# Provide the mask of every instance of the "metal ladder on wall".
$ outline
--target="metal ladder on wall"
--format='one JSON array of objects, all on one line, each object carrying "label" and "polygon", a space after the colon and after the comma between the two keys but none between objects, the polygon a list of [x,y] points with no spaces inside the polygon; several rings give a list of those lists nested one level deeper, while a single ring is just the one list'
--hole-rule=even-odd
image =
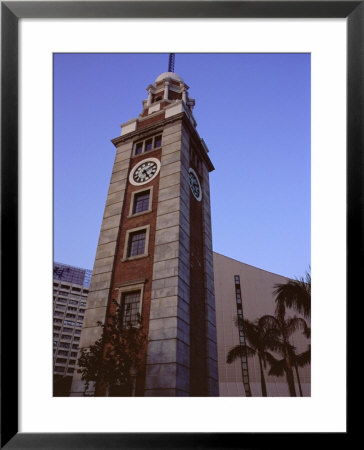
[{"label": "metal ladder on wall", "polygon": [[[239,275],[235,275],[234,278],[237,309],[238,321],[239,339],[240,345],[244,346],[246,344],[243,323],[243,318],[244,318],[241,292],[240,277]],[[245,351],[241,358],[242,370],[242,375],[245,392],[247,398],[252,396],[250,387],[248,366],[247,355]]]}]

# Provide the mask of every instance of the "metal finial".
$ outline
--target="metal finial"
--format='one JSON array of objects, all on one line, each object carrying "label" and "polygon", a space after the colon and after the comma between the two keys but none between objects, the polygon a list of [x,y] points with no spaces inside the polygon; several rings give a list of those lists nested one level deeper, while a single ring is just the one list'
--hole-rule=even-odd
[{"label": "metal finial", "polygon": [[174,53],[170,53],[169,55],[169,59],[168,72],[174,72],[175,59],[175,55]]}]

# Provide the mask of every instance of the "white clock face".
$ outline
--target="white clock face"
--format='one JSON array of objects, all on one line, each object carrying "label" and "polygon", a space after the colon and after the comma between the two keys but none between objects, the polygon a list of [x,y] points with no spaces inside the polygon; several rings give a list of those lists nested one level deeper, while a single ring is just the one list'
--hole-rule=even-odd
[{"label": "white clock face", "polygon": [[129,176],[129,180],[131,184],[136,185],[142,185],[148,183],[158,175],[160,168],[160,161],[155,158],[149,158],[144,160],[135,166],[131,171]]},{"label": "white clock face", "polygon": [[189,170],[189,177],[190,187],[193,194],[195,198],[199,201],[201,201],[202,197],[202,189],[197,175],[195,171],[191,168]]}]

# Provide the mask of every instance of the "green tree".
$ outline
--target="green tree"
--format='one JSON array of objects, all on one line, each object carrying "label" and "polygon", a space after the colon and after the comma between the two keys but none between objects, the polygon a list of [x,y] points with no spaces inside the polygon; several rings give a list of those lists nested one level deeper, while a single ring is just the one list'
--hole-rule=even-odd
[{"label": "green tree", "polygon": [[[234,347],[228,352],[227,359],[227,363],[231,363],[238,358],[245,356],[250,357],[256,355],[258,356],[260,370],[261,388],[263,397],[267,397],[267,392],[264,371],[267,359],[271,356],[267,350],[276,350],[277,346],[276,331],[269,329],[259,318],[256,322],[252,322],[244,318],[242,321],[245,339],[249,345],[245,344],[241,344]],[[239,325],[239,321],[237,321],[237,325]]]},{"label": "green tree", "polygon": [[142,352],[146,342],[146,338],[143,328],[141,317],[139,315],[136,323],[131,323],[123,324],[123,309],[115,300],[114,302],[116,309],[115,314],[111,316],[106,324],[97,321],[97,325],[102,328],[102,335],[95,343],[86,348],[82,349],[78,362],[79,368],[77,372],[82,374],[81,378],[85,383],[85,396],[91,382],[95,382],[97,387],[104,386],[110,395],[116,395],[120,396],[131,395],[133,384],[133,380],[143,368],[144,360]]}]

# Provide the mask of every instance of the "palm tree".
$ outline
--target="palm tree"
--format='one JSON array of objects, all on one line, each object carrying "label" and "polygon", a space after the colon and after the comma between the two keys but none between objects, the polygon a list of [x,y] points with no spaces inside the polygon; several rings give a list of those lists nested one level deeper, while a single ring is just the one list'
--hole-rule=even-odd
[{"label": "palm tree", "polygon": [[291,350],[292,346],[289,340],[290,337],[296,330],[301,329],[306,337],[309,337],[310,333],[310,329],[304,319],[296,316],[288,318],[285,317],[285,311],[283,307],[276,316],[266,315],[259,319],[263,326],[272,333],[275,332],[275,337],[280,343],[276,342],[275,349],[283,355],[284,364],[283,363],[290,394],[292,396],[296,396],[296,392],[294,382],[294,377],[293,373],[294,363],[292,359],[292,352]]},{"label": "palm tree", "polygon": [[[298,369],[298,367],[304,367],[310,363],[310,358],[311,350],[309,345],[308,349],[300,354],[296,354],[295,349],[292,345],[290,351],[290,358],[295,370],[300,394],[301,398],[303,396],[301,384]],[[278,376],[283,376],[284,373],[287,373],[287,367],[285,358],[279,360],[271,355],[268,356],[268,361],[271,367],[268,373],[269,375]]]},{"label": "palm tree", "polygon": [[305,276],[295,280],[290,280],[286,283],[276,284],[273,293],[276,297],[276,315],[282,314],[282,312],[286,307],[295,309],[306,318],[310,318],[311,312],[311,281],[310,268],[305,274]]},{"label": "palm tree", "polygon": [[[228,352],[227,359],[227,363],[231,363],[238,358],[246,356],[246,357],[250,357],[254,355],[258,356],[260,372],[262,396],[267,397],[266,381],[265,383],[264,369],[266,366],[266,362],[269,357],[268,349],[273,350],[277,350],[277,342],[275,338],[275,330],[269,330],[259,318],[256,322],[252,322],[244,318],[242,322],[245,338],[249,345],[245,344],[241,344],[234,347]],[[237,326],[241,322],[237,319]]]}]

